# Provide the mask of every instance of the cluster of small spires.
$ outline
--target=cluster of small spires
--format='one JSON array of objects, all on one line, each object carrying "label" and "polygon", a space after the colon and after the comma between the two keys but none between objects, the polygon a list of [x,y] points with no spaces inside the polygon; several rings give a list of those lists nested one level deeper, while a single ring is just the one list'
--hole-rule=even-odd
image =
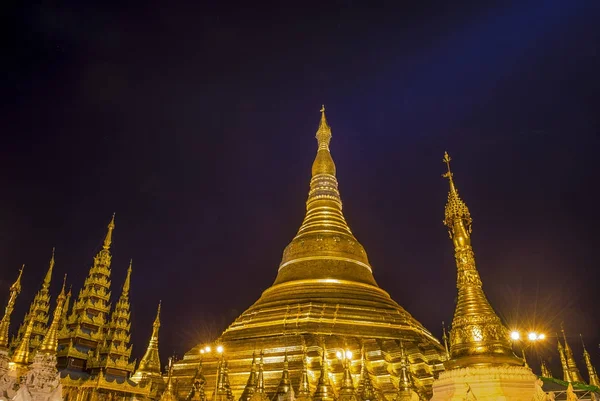
[{"label": "cluster of small spires", "polygon": [[[18,368],[23,368],[31,364],[34,356],[41,353],[61,358],[63,353],[67,356],[78,355],[85,361],[88,373],[100,374],[110,365],[112,372],[124,371],[126,378],[133,370],[129,361],[132,347],[128,346],[130,325],[130,309],[129,294],[131,282],[132,261],[130,261],[121,294],[111,313],[108,302],[110,295],[110,249],[115,222],[113,213],[101,250],[94,258],[94,263],[79,295],[71,310],[71,316],[67,318],[71,296],[71,288],[66,293],[66,274],[60,292],[57,298],[51,322],[48,327],[50,303],[50,286],[55,263],[55,252],[53,248],[48,270],[42,283],[42,287],[35,296],[14,338],[9,343],[9,331],[10,319],[18,296],[21,291],[21,282],[24,266],[20,269],[17,279],[10,288],[9,300],[0,324],[0,351],[9,354],[11,362]],[[138,382],[154,375],[162,381],[158,354],[158,330],[160,326],[160,303],[159,305],[151,338],[146,352],[140,363],[137,374]],[[97,339],[97,346],[87,354],[76,347],[74,340],[79,336]],[[89,324],[88,319],[98,330],[89,334],[81,330],[83,321]],[[61,368],[69,367],[64,363]]]},{"label": "cluster of small spires", "polygon": [[[342,356],[344,373],[338,389],[335,389],[330,379],[325,349],[321,350],[320,374],[314,391],[311,391],[308,372],[306,349],[302,358],[302,368],[296,391],[290,378],[288,355],[284,353],[283,368],[278,385],[272,394],[267,394],[264,377],[264,354],[262,350],[258,356],[253,352],[249,374],[245,387],[238,401],[282,401],[286,400],[319,401],[376,401],[385,399],[378,389],[374,386],[372,377],[368,369],[364,349],[361,353],[361,366],[359,380],[356,386],[352,377],[350,359]],[[215,386],[211,397],[207,396],[210,392],[205,389],[206,380],[202,373],[202,362],[201,360],[191,381],[191,389],[185,398],[188,401],[235,401],[229,381],[229,374],[228,363],[222,353],[218,363]],[[410,400],[413,393],[419,394],[420,390],[414,383],[410,369],[410,363],[401,342],[401,362],[398,374],[397,401]],[[177,399],[177,393],[172,381],[173,363],[170,357],[167,372],[167,384],[160,401],[173,401]]]}]

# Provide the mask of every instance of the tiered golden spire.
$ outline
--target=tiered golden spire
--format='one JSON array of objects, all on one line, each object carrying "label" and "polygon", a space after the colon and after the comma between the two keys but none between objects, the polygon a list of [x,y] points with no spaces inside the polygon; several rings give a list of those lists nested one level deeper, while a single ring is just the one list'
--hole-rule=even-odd
[{"label": "tiered golden spire", "polygon": [[173,383],[172,379],[173,367],[173,361],[171,356],[168,361],[168,374],[166,386],[165,390],[160,397],[160,401],[177,401],[177,396],[175,395]]},{"label": "tiered golden spire", "polygon": [[313,396],[314,401],[335,401],[336,397],[329,376],[328,363],[326,353],[326,349],[323,343],[322,345],[321,362],[321,369],[315,392]]},{"label": "tiered golden spire", "polygon": [[449,180],[450,188],[446,205],[444,223],[454,244],[457,269],[457,279],[458,297],[450,335],[450,360],[446,363],[448,368],[468,366],[474,364],[499,363],[506,363],[512,365],[522,365],[522,361],[514,355],[510,344],[508,331],[489,303],[482,289],[482,283],[476,266],[474,253],[471,244],[472,220],[468,207],[460,197],[456,188],[450,168],[450,157],[446,151],[443,161],[447,166],[447,171],[443,176]]},{"label": "tiered golden spire", "polygon": [[161,303],[159,300],[157,312],[153,325],[152,335],[151,335],[147,349],[140,362],[137,370],[131,379],[139,383],[144,378],[151,376],[160,376],[161,372],[160,358],[158,348],[160,323]]},{"label": "tiered golden spire", "polygon": [[30,361],[31,354],[30,351],[30,342],[33,331],[35,320],[33,319],[29,319],[25,328],[24,332],[17,348],[13,351],[12,362],[16,364],[17,366],[22,367],[26,366]]},{"label": "tiered golden spire", "polygon": [[274,396],[274,400],[277,400],[279,396],[282,396],[286,394],[291,390],[293,391],[290,379],[289,372],[289,365],[288,358],[286,350],[284,357],[283,368],[281,378],[277,388]]},{"label": "tiered golden spire", "polygon": [[67,275],[65,274],[61,291],[57,298],[56,306],[53,315],[53,319],[49,328],[37,352],[49,355],[55,355],[57,350],[58,342],[58,334],[60,323],[63,313],[63,309],[66,297],[65,292],[66,279]]},{"label": "tiered golden spire", "polygon": [[11,286],[9,290],[9,297],[2,320],[0,322],[0,351],[6,350],[8,346],[9,332],[10,318],[13,311],[17,296],[18,296],[21,291],[21,279],[22,275],[25,265],[23,265],[19,271],[19,274],[16,280]]},{"label": "tiered golden spire", "polygon": [[351,372],[350,358],[346,357],[346,355],[342,355],[342,360],[344,371],[340,389],[339,392],[339,401],[357,401],[356,391],[353,380]]},{"label": "tiered golden spire", "polygon": [[23,321],[18,330],[16,338],[12,341],[11,346],[12,349],[20,348],[21,343],[30,319],[33,321],[32,331],[30,335],[29,342],[30,352],[39,346],[45,334],[47,324],[49,319],[50,299],[50,287],[53,270],[55,263],[55,250],[53,247],[51,257],[49,263],[49,267],[43,281],[40,289],[35,296]]},{"label": "tiered golden spire", "polygon": [[[297,235],[285,249],[275,284],[296,280],[325,278],[330,279],[344,279],[376,285],[365,251],[353,235],[342,212],[342,205],[336,175],[336,167],[328,147],[332,136],[323,107],[321,111],[321,119],[316,135],[318,145],[317,154],[312,166],[312,175],[309,194],[306,203],[306,215]],[[317,262],[320,266],[319,270],[313,267]]]},{"label": "tiered golden spire", "polygon": [[132,261],[131,259],[127,270],[127,274],[122,288],[122,292],[111,315],[111,317],[104,343],[100,350],[101,359],[98,361],[99,367],[106,368],[109,363],[114,360],[122,361],[123,368],[113,368],[113,370],[121,370],[122,376],[127,376],[135,366],[130,366],[129,359],[133,348],[129,345],[130,335],[130,306],[129,295],[132,267]]},{"label": "tiered golden spire", "polygon": [[584,353],[583,353],[584,359],[588,373],[589,379],[589,384],[600,388],[600,380],[597,373],[595,368],[592,363],[590,355],[585,346],[582,336],[580,334]]},{"label": "tiered golden spire", "polygon": [[561,363],[561,367],[563,371],[563,380],[566,382],[570,382],[572,381],[570,375],[569,369],[568,367],[564,349],[557,335],[557,347]]},{"label": "tiered golden spire", "polygon": [[265,394],[264,373],[264,354],[262,350],[261,349],[260,358],[258,372],[257,379],[257,383],[256,387],[255,392],[256,393],[263,395]]},{"label": "tiered golden spire", "polygon": [[578,368],[575,361],[574,357],[573,352],[567,341],[566,334],[564,329],[561,324],[561,331],[563,336],[564,342],[564,352],[566,363],[569,373],[570,381],[575,382],[579,382],[583,383],[584,381]]},{"label": "tiered golden spire", "polygon": [[246,385],[242,394],[239,401],[249,401],[256,389],[257,385],[257,371],[256,354],[257,353],[253,352],[251,366],[249,376]]},{"label": "tiered golden spire", "polygon": [[303,346],[302,365],[302,370],[300,382],[298,388],[298,398],[304,401],[308,401],[312,400],[312,397],[310,389],[310,384],[308,374],[307,359],[306,350]]},{"label": "tiered golden spire", "polygon": [[549,368],[547,366],[544,360],[542,360],[541,363],[541,375],[542,377],[551,378],[553,377],[551,372]]},{"label": "tiered golden spire", "polygon": [[358,389],[359,391],[359,398],[364,401],[375,401],[379,399],[378,395],[374,386],[369,372],[367,366],[367,362],[366,353],[363,346],[361,350],[361,370]]}]

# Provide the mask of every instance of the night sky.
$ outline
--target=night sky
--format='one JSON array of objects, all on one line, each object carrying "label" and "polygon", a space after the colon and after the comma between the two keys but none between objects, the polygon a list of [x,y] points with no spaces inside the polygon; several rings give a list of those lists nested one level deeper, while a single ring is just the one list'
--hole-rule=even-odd
[{"label": "night sky", "polygon": [[[598,191],[600,130],[600,4],[596,1],[536,1],[452,3],[340,1],[270,5],[199,2],[153,2],[113,5],[75,1],[13,4],[4,10],[9,32],[3,49],[0,166],[0,305],[5,306],[9,288],[22,262],[27,265],[11,328],[15,331],[43,278],[53,246],[57,247],[53,294],[57,295],[64,272],[77,293],[101,244],[112,213],[116,212],[112,270],[114,303],[118,297],[129,259],[133,258],[131,297],[134,357],[140,358],[146,346],[158,301],[164,301],[160,345],[162,361],[214,336],[254,301],[273,282],[283,250],[301,224],[316,145],[315,134],[322,102],[326,105],[345,216],[357,238],[366,247],[377,282],[439,338],[442,320],[451,321],[456,293],[453,249],[442,221],[447,192],[442,155],[449,151],[457,185],[473,216],[473,243],[486,294],[500,315],[514,328],[545,330],[552,338],[564,320],[576,357],[581,361],[579,333],[583,334],[596,365],[600,368],[599,221]],[[530,350],[553,360],[554,374],[558,373],[555,339]]]}]

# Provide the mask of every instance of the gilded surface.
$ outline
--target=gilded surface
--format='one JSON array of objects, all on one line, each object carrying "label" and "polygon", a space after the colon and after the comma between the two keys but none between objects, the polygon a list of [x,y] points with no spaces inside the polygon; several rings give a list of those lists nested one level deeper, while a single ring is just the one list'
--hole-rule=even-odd
[{"label": "gilded surface", "polygon": [[584,381],[579,370],[575,361],[573,353],[571,348],[567,341],[566,334],[564,329],[561,329],[564,341],[564,351],[565,364],[568,374],[569,382],[578,382],[583,383]]},{"label": "gilded surface", "polygon": [[[443,368],[444,350],[437,339],[377,285],[365,250],[351,231],[342,211],[342,203],[336,175],[336,167],[330,152],[331,130],[323,109],[317,133],[317,153],[313,165],[305,217],[296,235],[285,249],[274,284],[247,310],[232,323],[212,346],[220,344],[224,347],[231,390],[235,399],[244,394],[244,401],[256,396],[248,386],[253,374],[253,354],[262,350],[264,354],[264,391],[271,398],[277,393],[287,354],[290,380],[296,397],[305,400],[312,398],[321,377],[323,360],[327,361],[327,377],[323,376],[322,390],[314,396],[327,399],[340,391],[345,369],[336,356],[337,351],[348,349],[358,356],[364,348],[374,391],[393,399],[397,394],[397,377],[391,372],[398,372],[402,361],[399,340],[403,341],[415,381],[425,394],[430,394],[434,374]],[[190,393],[193,377],[201,359],[208,398],[214,393],[218,360],[216,355],[199,353],[205,344],[199,344],[174,365],[173,379],[178,382],[179,396],[183,397]],[[351,361],[349,368],[355,382],[359,383],[362,362],[359,358]],[[327,378],[331,386],[331,392],[327,386]]]},{"label": "gilded surface", "polygon": [[458,297],[450,334],[450,360],[445,364],[449,367],[468,366],[472,364],[491,363],[507,363],[511,365],[523,365],[522,361],[514,355],[510,344],[508,331],[499,318],[489,303],[483,291],[480,277],[476,267],[475,257],[471,244],[472,220],[468,207],[460,197],[453,181],[453,175],[450,169],[450,158],[446,152],[443,160],[447,165],[448,170],[443,176],[448,178],[450,187],[445,212],[444,223],[453,242],[455,250],[455,258],[457,269],[457,279]]},{"label": "gilded surface", "polygon": [[131,380],[137,383],[143,383],[152,382],[157,388],[157,390],[162,390],[164,387],[164,382],[161,373],[161,367],[158,346],[159,338],[160,318],[161,304],[159,304],[156,317],[153,323],[153,329],[148,346],[140,362],[137,370],[131,378]]}]

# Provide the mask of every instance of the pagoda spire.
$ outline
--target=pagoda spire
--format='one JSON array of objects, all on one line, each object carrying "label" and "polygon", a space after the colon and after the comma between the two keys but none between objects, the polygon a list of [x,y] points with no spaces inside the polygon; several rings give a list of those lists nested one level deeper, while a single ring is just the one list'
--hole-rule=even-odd
[{"label": "pagoda spire", "polygon": [[541,371],[541,376],[544,377],[548,378],[552,378],[553,376],[547,365],[544,360],[542,360],[540,369]]},{"label": "pagoda spire", "polygon": [[575,361],[574,357],[573,352],[567,341],[566,334],[564,328],[561,324],[561,331],[563,336],[564,342],[564,353],[569,374],[572,382],[578,382],[583,383],[584,381],[578,368]]},{"label": "pagoda spire", "polygon": [[[339,392],[339,401],[357,401],[356,391],[353,380],[350,368],[351,368],[350,359],[353,356],[350,354],[342,354],[341,357],[344,371],[341,386]],[[341,351],[345,353],[347,351]]]},{"label": "pagoda spire", "polygon": [[242,394],[240,398],[241,401],[249,401],[256,389],[257,385],[257,368],[256,355],[255,350],[252,355],[252,359],[250,371],[248,379],[246,385]]},{"label": "pagoda spire", "polygon": [[580,333],[583,349],[583,353],[584,359],[588,373],[589,379],[589,384],[600,388],[600,381],[597,373],[595,368],[592,363],[590,355],[586,348],[584,343],[583,338]]},{"label": "pagoda spire", "polygon": [[154,378],[162,380],[161,373],[159,351],[158,352],[159,335],[160,321],[161,305],[161,301],[159,301],[158,307],[155,319],[153,323],[153,328],[146,352],[140,361],[137,371],[134,374],[131,379],[132,380],[138,383],[144,379],[149,379]]},{"label": "pagoda spire", "polygon": [[372,382],[367,366],[367,362],[366,353],[363,346],[361,350],[361,370],[359,384],[359,398],[363,401],[371,401],[376,400],[380,397],[378,397]]},{"label": "pagoda spire", "polygon": [[454,246],[457,269],[457,279],[458,297],[450,334],[450,360],[446,362],[447,368],[468,366],[474,364],[488,364],[505,363],[516,366],[522,365],[522,361],[513,353],[509,339],[508,331],[499,318],[488,301],[482,288],[482,283],[476,266],[474,253],[471,244],[472,220],[468,207],[460,197],[456,188],[450,166],[451,159],[446,151],[443,161],[447,166],[447,172],[442,176],[448,179],[450,188],[446,205],[444,222]]},{"label": "pagoda spire", "polygon": [[58,334],[60,322],[63,314],[63,308],[66,300],[65,289],[67,275],[65,274],[61,291],[58,296],[56,306],[53,315],[53,319],[49,328],[37,352],[48,355],[55,355],[58,347]]},{"label": "pagoda spire", "polygon": [[30,305],[29,309],[25,316],[23,321],[18,330],[16,338],[12,341],[11,348],[15,349],[19,347],[21,343],[29,321],[33,319],[33,326],[29,341],[30,352],[33,352],[40,344],[43,339],[47,329],[47,324],[49,319],[50,301],[50,287],[52,275],[55,264],[55,249],[53,248],[47,272],[42,282],[41,288],[36,294]]},{"label": "pagoda spire", "polygon": [[34,327],[35,321],[34,319],[29,319],[25,327],[23,335],[17,347],[13,352],[12,361],[14,363],[19,367],[23,367],[27,365],[30,361],[31,357],[30,346],[30,342],[32,335]]},{"label": "pagoda spire", "polygon": [[16,280],[11,286],[9,290],[9,297],[2,320],[0,322],[0,352],[7,350],[9,337],[9,332],[10,318],[14,308],[17,296],[20,294],[22,288],[21,285],[21,279],[22,275],[25,265],[23,265],[19,271],[18,276]]},{"label": "pagoda spire", "polygon": [[561,340],[557,338],[557,347],[561,363],[561,367],[563,371],[563,380],[566,382],[570,382],[572,381],[568,367],[564,349],[560,341]]},{"label": "pagoda spire", "polygon": [[111,315],[110,321],[106,335],[104,339],[104,345],[99,349],[100,358],[94,363],[94,367],[105,368],[114,361],[119,361],[122,367],[114,367],[111,369],[119,371],[122,376],[127,376],[135,369],[135,363],[130,363],[129,359],[132,351],[132,346],[129,345],[130,335],[130,306],[129,295],[132,267],[132,259],[130,261],[125,280],[122,288],[122,292]]},{"label": "pagoda spire", "polygon": [[284,355],[283,367],[282,374],[281,378],[275,393],[274,400],[277,401],[278,396],[282,396],[288,393],[292,388],[289,373],[289,363],[288,361],[287,350]]},{"label": "pagoda spire", "polygon": [[298,398],[305,400],[312,400],[310,389],[310,384],[308,374],[307,359],[306,350],[307,349],[303,348],[302,365],[302,370],[300,382],[298,388]]},{"label": "pagoda spire", "polygon": [[450,357],[450,353],[448,345],[448,339],[445,323],[442,321],[443,334],[442,339],[443,339],[446,356],[447,359],[451,358]]},{"label": "pagoda spire", "polygon": [[[342,211],[342,204],[336,176],[336,167],[330,152],[330,144],[332,132],[325,115],[324,106],[321,110],[321,119],[315,136],[317,140],[317,153],[313,163],[309,194],[306,203],[306,214],[302,224],[293,240],[285,249],[275,284],[296,280],[326,278],[351,280],[376,285],[369,262],[364,249],[351,232]],[[318,269],[309,267],[315,263],[328,267]]]},{"label": "pagoda spire", "polygon": [[330,381],[328,367],[328,363],[326,353],[327,352],[324,344],[322,344],[321,362],[321,366],[319,379],[317,385],[313,398],[316,401],[333,401],[337,399],[334,392]]},{"label": "pagoda spire", "polygon": [[160,401],[176,401],[177,399],[175,394],[174,389],[172,378],[173,368],[173,360],[171,356],[168,361],[168,374],[167,381],[165,389],[160,398]]},{"label": "pagoda spire", "polygon": [[112,236],[115,226],[115,213],[113,213],[112,218],[108,226],[108,230],[103,244],[103,250],[108,251],[110,250],[110,248],[112,241]]},{"label": "pagoda spire", "polygon": [[264,394],[265,392],[264,377],[264,354],[262,350],[261,349],[260,358],[258,372],[256,389],[255,392],[260,394]]}]

